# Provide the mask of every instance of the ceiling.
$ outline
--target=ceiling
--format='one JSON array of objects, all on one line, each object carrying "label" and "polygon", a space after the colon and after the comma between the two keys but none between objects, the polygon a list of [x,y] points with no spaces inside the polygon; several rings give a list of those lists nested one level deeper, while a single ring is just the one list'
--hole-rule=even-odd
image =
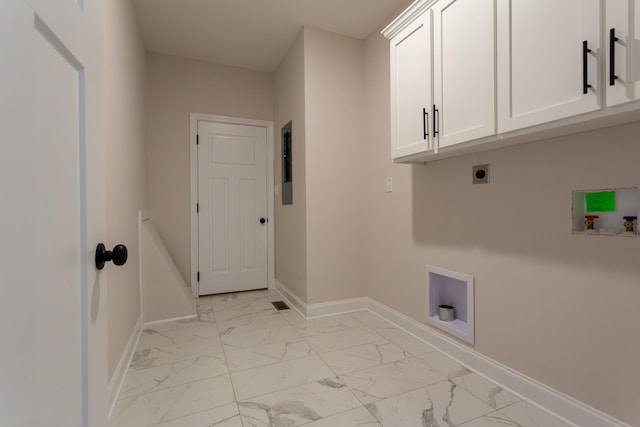
[{"label": "ceiling", "polygon": [[393,13],[403,5],[407,4],[407,0],[134,0],[145,45],[151,51],[266,72],[274,71],[301,30],[305,25],[363,40]]}]

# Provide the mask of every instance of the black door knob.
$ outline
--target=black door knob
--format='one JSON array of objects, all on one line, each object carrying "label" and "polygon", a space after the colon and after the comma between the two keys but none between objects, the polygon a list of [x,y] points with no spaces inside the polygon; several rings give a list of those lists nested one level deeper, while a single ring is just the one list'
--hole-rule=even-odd
[{"label": "black door knob", "polygon": [[96,248],[95,261],[96,268],[99,270],[103,269],[106,262],[112,261],[116,265],[120,266],[125,264],[128,257],[128,253],[127,249],[125,245],[119,244],[114,247],[112,251],[108,251],[103,243],[99,243]]},{"label": "black door knob", "polygon": [[259,222],[262,224],[264,224],[268,221],[264,218],[260,218]]}]

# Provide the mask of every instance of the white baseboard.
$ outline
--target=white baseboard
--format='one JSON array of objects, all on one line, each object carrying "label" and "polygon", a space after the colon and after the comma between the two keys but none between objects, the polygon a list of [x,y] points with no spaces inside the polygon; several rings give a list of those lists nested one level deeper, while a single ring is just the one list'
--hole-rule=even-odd
[{"label": "white baseboard", "polygon": [[108,386],[108,416],[110,420],[117,398],[124,383],[125,377],[133,356],[142,331],[143,321],[142,315],[140,315],[133,329],[127,344],[122,354],[114,373]]},{"label": "white baseboard", "polygon": [[358,298],[308,305],[279,282],[276,282],[276,289],[290,305],[307,318],[320,317],[362,310],[367,310],[385,319],[410,334],[435,347],[441,352],[478,374],[490,380],[527,401],[575,426],[622,427],[631,427],[631,426],[550,387],[483,355],[472,348],[375,300],[368,297]]},{"label": "white baseboard", "polygon": [[280,294],[287,303],[291,307],[298,311],[302,316],[307,317],[307,304],[303,301],[296,295],[280,282],[276,280],[275,284],[275,288]]},{"label": "white baseboard", "polygon": [[279,292],[287,303],[305,317],[309,319],[362,310],[366,309],[367,301],[365,297],[341,300],[325,303],[307,304],[284,285],[277,280],[275,290]]},{"label": "white baseboard", "polygon": [[367,298],[363,297],[359,298],[355,298],[336,301],[335,302],[311,304],[306,306],[307,318],[314,318],[363,310],[367,308]]},{"label": "white baseboard", "polygon": [[543,384],[483,355],[472,348],[462,344],[443,334],[434,330],[371,298],[367,298],[367,309],[409,333],[435,347],[440,351],[475,372],[498,384],[507,390],[562,419],[571,424],[578,426],[621,427],[632,427],[565,394]]},{"label": "white baseboard", "polygon": [[[198,319],[196,318],[198,317],[195,313],[194,315],[190,315],[160,320],[147,322],[143,325],[145,326],[150,326],[158,324],[161,324],[173,321]],[[194,306],[194,310],[195,312],[195,308]]]}]

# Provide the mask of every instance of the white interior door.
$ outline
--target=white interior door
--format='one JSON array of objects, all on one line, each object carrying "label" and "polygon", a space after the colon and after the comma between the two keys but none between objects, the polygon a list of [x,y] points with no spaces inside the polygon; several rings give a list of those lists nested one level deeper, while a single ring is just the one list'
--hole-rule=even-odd
[{"label": "white interior door", "polygon": [[93,263],[95,246],[104,236],[104,176],[101,134],[102,40],[101,1],[1,0],[0,5],[0,225],[0,336],[3,344],[0,353],[0,426],[106,426],[107,387],[105,293]]},{"label": "white interior door", "polygon": [[202,295],[264,288],[268,287],[267,270],[268,213],[267,202],[267,131],[265,127],[225,123],[198,121],[198,202],[199,206],[198,221],[198,248],[199,294]]}]

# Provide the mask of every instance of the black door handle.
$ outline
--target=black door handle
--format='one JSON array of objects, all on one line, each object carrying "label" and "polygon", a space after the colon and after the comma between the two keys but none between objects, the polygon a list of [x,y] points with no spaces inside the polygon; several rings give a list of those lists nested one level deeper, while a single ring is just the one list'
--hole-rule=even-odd
[{"label": "black door handle", "polygon": [[114,264],[118,266],[124,265],[126,262],[128,257],[128,253],[127,249],[125,245],[119,244],[114,247],[112,251],[108,251],[103,243],[99,243],[96,248],[95,261],[96,268],[101,271],[104,267],[106,262],[113,261]]},{"label": "black door handle", "polygon": [[259,222],[261,223],[259,224],[265,224],[267,221],[268,220],[264,218],[260,218]]}]

